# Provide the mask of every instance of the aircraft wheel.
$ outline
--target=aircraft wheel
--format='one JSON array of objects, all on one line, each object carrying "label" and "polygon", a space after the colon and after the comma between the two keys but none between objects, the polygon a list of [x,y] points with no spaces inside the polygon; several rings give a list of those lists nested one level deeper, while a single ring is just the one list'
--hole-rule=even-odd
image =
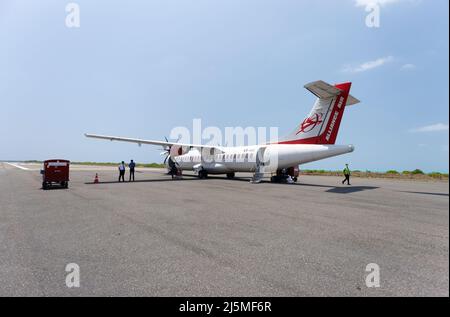
[{"label": "aircraft wheel", "polygon": [[202,171],[199,171],[198,175],[200,179],[206,179],[208,176],[207,172],[204,170],[200,170]]},{"label": "aircraft wheel", "polygon": [[232,179],[235,178],[235,173],[227,173],[226,175],[228,179]]}]

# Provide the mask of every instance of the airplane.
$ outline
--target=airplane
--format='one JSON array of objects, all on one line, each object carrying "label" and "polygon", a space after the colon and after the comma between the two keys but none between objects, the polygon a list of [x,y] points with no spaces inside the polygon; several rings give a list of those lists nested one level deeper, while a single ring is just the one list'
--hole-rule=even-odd
[{"label": "airplane", "polygon": [[323,81],[316,81],[303,86],[317,97],[310,113],[293,132],[281,139],[263,144],[257,145],[233,147],[208,145],[201,145],[164,141],[147,140],[131,138],[91,134],[85,134],[86,137],[106,140],[136,143],[140,146],[145,144],[162,146],[167,157],[164,162],[172,174],[186,170],[194,171],[202,180],[210,175],[225,175],[230,179],[234,178],[236,173],[242,172],[253,173],[252,183],[260,183],[265,175],[270,174],[272,182],[281,182],[288,179],[292,182],[297,182],[299,173],[299,165],[353,152],[356,148],[352,145],[335,145],[345,108],[361,102],[350,94],[352,83],[348,82],[334,85],[329,84]]}]

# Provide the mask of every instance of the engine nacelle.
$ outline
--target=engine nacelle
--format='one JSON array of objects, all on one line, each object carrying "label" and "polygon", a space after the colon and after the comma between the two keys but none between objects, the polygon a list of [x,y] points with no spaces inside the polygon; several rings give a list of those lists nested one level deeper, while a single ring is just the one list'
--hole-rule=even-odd
[{"label": "engine nacelle", "polygon": [[189,147],[185,146],[179,146],[175,145],[170,148],[170,155],[171,157],[175,157],[183,155],[189,152]]}]

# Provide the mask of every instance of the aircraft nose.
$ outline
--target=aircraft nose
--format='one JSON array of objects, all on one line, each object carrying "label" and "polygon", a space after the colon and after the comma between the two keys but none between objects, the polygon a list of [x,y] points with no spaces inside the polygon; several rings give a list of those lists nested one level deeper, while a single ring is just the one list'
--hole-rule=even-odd
[{"label": "aircraft nose", "polygon": [[349,145],[349,153],[354,152],[355,148],[355,146],[353,145]]}]

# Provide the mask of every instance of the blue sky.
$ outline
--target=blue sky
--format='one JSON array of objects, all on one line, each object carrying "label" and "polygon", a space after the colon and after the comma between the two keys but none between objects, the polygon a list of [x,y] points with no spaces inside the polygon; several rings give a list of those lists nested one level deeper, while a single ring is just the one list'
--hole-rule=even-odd
[{"label": "blue sky", "polygon": [[315,98],[302,87],[306,83],[320,79],[331,83],[353,81],[352,93],[363,102],[346,110],[338,139],[338,144],[354,144],[357,150],[350,155],[310,164],[305,167],[335,169],[349,162],[353,168],[384,171],[390,169],[407,170],[419,168],[429,171],[448,171],[449,61],[448,0],[381,0],[380,28],[367,28],[364,0],[292,1],[288,0],[96,1],[80,0],[80,28],[67,28],[65,6],[69,1],[1,0],[0,8],[0,159],[26,160],[59,157],[79,161],[114,161],[134,159],[141,162],[160,162],[159,148],[98,141],[84,138],[85,132],[162,140],[175,126],[191,127],[193,118],[201,118],[204,126],[255,126],[278,127],[281,135],[289,133],[308,114]]}]

